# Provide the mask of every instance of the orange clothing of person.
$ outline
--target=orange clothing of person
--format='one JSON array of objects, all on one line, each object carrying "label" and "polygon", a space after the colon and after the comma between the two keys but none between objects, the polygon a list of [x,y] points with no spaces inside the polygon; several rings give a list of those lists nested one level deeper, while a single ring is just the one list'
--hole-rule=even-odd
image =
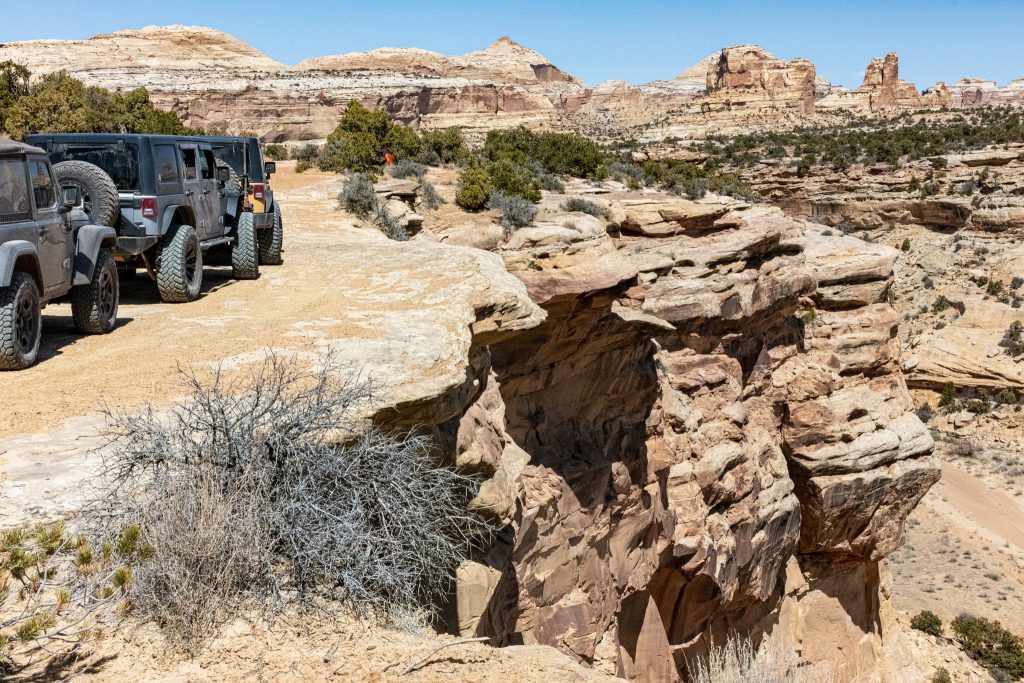
[{"label": "orange clothing of person", "polygon": [[386,153],[384,156],[385,163],[388,167],[395,163],[395,159],[394,155],[390,153]]}]

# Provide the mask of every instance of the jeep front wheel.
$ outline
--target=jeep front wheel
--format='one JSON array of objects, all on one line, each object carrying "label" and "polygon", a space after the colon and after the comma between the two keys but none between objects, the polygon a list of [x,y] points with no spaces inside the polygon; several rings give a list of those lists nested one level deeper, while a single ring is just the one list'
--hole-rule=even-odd
[{"label": "jeep front wheel", "polygon": [[199,297],[202,283],[202,254],[196,234],[192,226],[180,225],[172,228],[170,232],[164,236],[158,246],[156,274],[158,288],[162,301],[176,303],[193,301]]},{"label": "jeep front wheel", "polygon": [[7,370],[24,369],[34,364],[38,355],[41,337],[41,307],[39,290],[33,277],[25,272],[15,272],[8,287],[0,289],[0,369]]},{"label": "jeep front wheel", "polygon": [[271,230],[261,230],[258,235],[259,243],[259,262],[266,265],[280,265],[284,262],[282,257],[283,237],[283,223],[279,207],[275,202],[273,209],[273,226]]},{"label": "jeep front wheel", "polygon": [[104,334],[110,332],[115,326],[119,300],[119,281],[116,264],[110,249],[101,249],[98,255],[91,282],[87,285],[73,286],[71,293],[72,314],[75,326],[79,331],[90,334]]},{"label": "jeep front wheel", "polygon": [[259,268],[257,240],[253,214],[249,212],[242,212],[239,217],[234,242],[231,251],[231,259],[233,276],[237,279],[256,279],[259,275]]}]

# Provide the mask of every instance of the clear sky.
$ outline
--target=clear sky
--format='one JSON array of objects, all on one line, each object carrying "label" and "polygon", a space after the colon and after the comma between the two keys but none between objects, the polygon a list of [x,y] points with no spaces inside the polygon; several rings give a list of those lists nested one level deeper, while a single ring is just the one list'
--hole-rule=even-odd
[{"label": "clear sky", "polygon": [[0,42],[45,38],[80,38],[124,28],[173,23],[204,25],[229,32],[279,61],[292,64],[309,57],[383,47],[419,47],[453,55],[480,49],[504,35],[547,56],[555,65],[593,84],[612,79],[636,83],[670,78],[722,46],[754,42],[782,58],[806,57],[816,63],[818,72],[837,84],[856,86],[869,59],[895,49],[900,54],[900,76],[924,88],[939,80],[950,82],[969,75],[1003,82],[1024,76],[1024,0],[940,0],[780,1],[654,2],[646,0],[593,0],[589,2],[457,0],[447,2],[426,0],[347,1],[257,0],[1,0]]}]

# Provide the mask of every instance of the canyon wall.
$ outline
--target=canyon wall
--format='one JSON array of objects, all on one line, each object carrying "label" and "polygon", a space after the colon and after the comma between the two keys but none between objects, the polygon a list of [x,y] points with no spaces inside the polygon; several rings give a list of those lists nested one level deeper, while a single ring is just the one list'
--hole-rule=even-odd
[{"label": "canyon wall", "polygon": [[1024,102],[1024,81],[1015,81],[1003,89],[991,82],[967,79],[949,87],[940,84],[923,94],[899,79],[895,53],[870,63],[862,86],[853,91],[834,87],[816,73],[813,63],[804,59],[782,60],[754,45],[726,47],[702,60],[673,79],[636,85],[612,81],[591,87],[551,63],[546,57],[505,37],[480,51],[454,57],[412,48],[389,48],[309,59],[293,66],[282,64],[232,36],[204,27],[170,26],[121,31],[84,40],[47,40],[0,44],[0,59],[23,63],[38,75],[64,69],[87,83],[117,90],[146,87],[157,106],[177,112],[189,126],[232,133],[253,132],[267,142],[322,140],[332,131],[349,99],[386,109],[395,119],[417,127],[461,126],[471,139],[481,138],[489,129],[523,125],[538,128],[572,130],[601,138],[624,137],[655,141],[671,135],[690,138],[715,133],[833,121],[836,114],[890,115],[910,109]]},{"label": "canyon wall", "polygon": [[804,660],[861,680],[918,681],[922,673],[885,641],[893,637],[884,623],[884,558],[901,543],[905,517],[939,476],[928,432],[916,416],[897,364],[896,315],[886,301],[897,251],[852,238],[829,236],[774,209],[651,198],[616,203],[609,222],[575,213],[520,230],[495,248],[546,315],[544,321],[470,352],[463,413],[435,427],[444,451],[460,466],[486,477],[473,507],[504,524],[493,546],[459,568],[454,615],[461,633],[490,636],[497,644],[549,644],[594,667],[634,681],[670,681],[685,677],[688,663],[731,634],[796,647]]}]

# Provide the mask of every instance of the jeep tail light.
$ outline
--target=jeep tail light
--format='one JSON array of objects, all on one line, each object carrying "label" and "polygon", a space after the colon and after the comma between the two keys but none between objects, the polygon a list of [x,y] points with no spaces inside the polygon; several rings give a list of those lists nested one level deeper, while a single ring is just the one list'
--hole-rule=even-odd
[{"label": "jeep tail light", "polygon": [[264,190],[264,184],[260,183],[256,183],[252,185],[254,199],[262,201],[264,197],[265,188]]},{"label": "jeep tail light", "polygon": [[142,199],[141,209],[143,218],[156,218],[157,210],[157,202],[155,197],[147,197]]}]

